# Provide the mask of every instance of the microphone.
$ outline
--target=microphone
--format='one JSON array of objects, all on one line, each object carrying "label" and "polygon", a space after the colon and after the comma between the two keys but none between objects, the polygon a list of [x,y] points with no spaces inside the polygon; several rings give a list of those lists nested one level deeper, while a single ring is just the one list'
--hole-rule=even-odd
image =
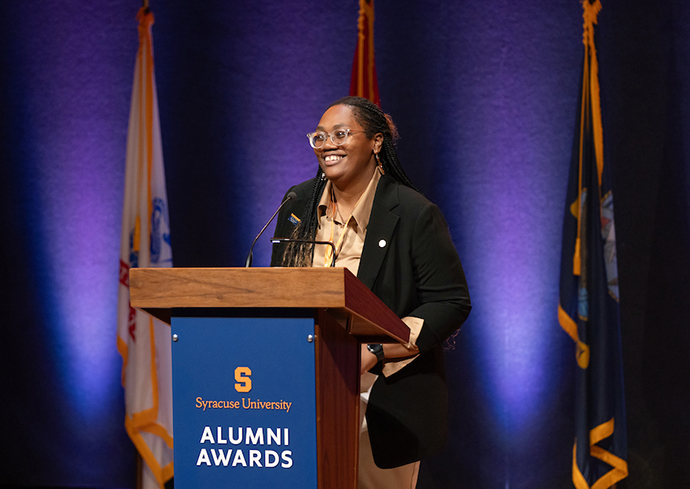
[{"label": "microphone", "polygon": [[337,258],[336,249],[335,245],[330,241],[323,241],[311,240],[295,238],[278,238],[274,237],[270,239],[272,244],[282,244],[294,242],[301,243],[319,244],[323,245],[327,245],[331,246],[333,253],[333,259],[331,263],[330,267],[334,267]]},{"label": "microphone", "polygon": [[285,204],[291,200],[296,198],[296,192],[289,192],[281,204],[268,221],[263,227],[254,240],[251,246],[245,262],[245,267],[251,267],[253,259],[253,248],[258,239],[263,233]]}]

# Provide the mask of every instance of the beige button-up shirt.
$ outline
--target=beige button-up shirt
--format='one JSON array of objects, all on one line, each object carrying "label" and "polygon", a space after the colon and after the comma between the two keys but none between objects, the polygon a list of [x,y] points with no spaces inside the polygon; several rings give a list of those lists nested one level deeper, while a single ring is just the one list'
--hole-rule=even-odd
[{"label": "beige button-up shirt", "polygon": [[[318,206],[319,227],[315,239],[319,241],[330,241],[336,245],[336,261],[335,266],[346,268],[356,276],[358,272],[363,248],[377,186],[381,176],[380,171],[375,171],[367,187],[355,206],[350,216],[346,217],[340,215],[333,194],[331,181],[327,182]],[[424,322],[422,318],[406,317],[401,319],[410,329],[410,339],[407,347],[414,346]],[[327,256],[329,245],[315,245],[312,266],[317,267],[331,266]],[[383,374],[387,376],[392,375],[414,360],[415,356],[394,361],[387,360],[383,368]]]}]

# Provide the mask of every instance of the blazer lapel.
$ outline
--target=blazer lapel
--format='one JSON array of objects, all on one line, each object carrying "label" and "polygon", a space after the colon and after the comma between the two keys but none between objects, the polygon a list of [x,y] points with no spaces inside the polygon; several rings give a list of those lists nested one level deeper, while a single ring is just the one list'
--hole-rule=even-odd
[{"label": "blazer lapel", "polygon": [[388,176],[383,176],[379,182],[373,204],[357,276],[368,288],[372,288],[380,270],[391,242],[392,237],[400,217],[390,211],[398,205],[398,182]]}]

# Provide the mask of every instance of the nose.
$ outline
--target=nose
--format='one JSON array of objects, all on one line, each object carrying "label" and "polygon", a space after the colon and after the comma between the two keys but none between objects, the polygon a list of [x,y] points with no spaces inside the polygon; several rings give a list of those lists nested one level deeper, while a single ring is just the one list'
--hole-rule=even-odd
[{"label": "nose", "polygon": [[329,134],[324,143],[322,147],[320,148],[321,150],[336,149],[338,148],[338,146],[334,144],[331,138],[330,134]]}]

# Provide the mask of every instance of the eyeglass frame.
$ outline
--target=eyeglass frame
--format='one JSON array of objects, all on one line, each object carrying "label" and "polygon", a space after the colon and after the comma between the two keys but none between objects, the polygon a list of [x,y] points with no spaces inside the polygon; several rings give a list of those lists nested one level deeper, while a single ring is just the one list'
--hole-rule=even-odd
[{"label": "eyeglass frame", "polygon": [[[313,137],[317,134],[323,134],[327,136],[335,146],[339,147],[343,145],[347,142],[349,137],[353,134],[362,133],[367,133],[364,130],[360,131],[355,131],[351,129],[336,129],[332,133],[328,133],[324,131],[317,131],[307,134],[310,145],[313,149],[321,149],[326,143],[326,138],[321,146],[315,147],[313,141]],[[345,131],[346,135],[343,141],[339,143],[335,141],[333,133],[337,132],[339,131]]]}]

